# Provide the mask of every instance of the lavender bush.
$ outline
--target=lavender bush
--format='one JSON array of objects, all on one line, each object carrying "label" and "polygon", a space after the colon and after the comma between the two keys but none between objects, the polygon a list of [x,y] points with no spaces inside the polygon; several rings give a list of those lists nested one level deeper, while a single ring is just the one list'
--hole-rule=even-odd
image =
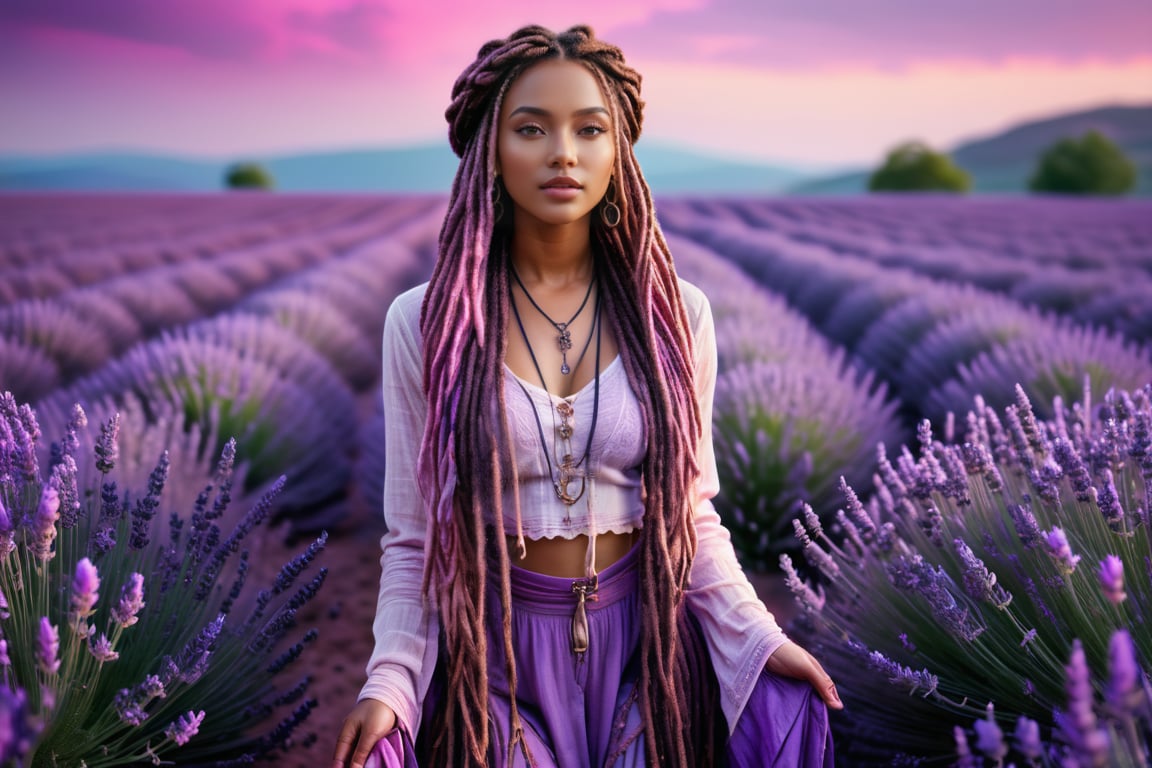
[{"label": "lavender bush", "polygon": [[793,524],[807,562],[827,584],[817,588],[801,579],[789,557],[780,558],[802,614],[792,633],[814,648],[838,683],[847,708],[839,720],[839,750],[854,764],[935,764],[958,756],[960,765],[1100,766],[1145,765],[1152,745],[1149,668],[1152,657],[1152,537],[1152,384],[1130,393],[1112,390],[1095,409],[1086,392],[1083,403],[1067,409],[1058,398],[1050,421],[1038,420],[1022,388],[1001,417],[979,397],[966,418],[963,442],[940,441],[926,421],[920,427],[918,456],[906,447],[890,458],[883,452],[868,506],[844,483],[845,508],[838,513],[834,534],[809,510]]},{"label": "lavender bush", "polygon": [[822,515],[834,512],[835,478],[846,474],[863,482],[874,471],[873,447],[879,442],[899,440],[901,434],[895,415],[898,404],[886,400],[886,388],[846,363],[844,351],[834,347],[779,298],[758,286],[739,269],[709,250],[674,235],[667,238],[680,274],[697,284],[710,298],[715,326],[719,372],[713,414],[714,441],[721,491],[715,502],[745,565],[760,570],[774,569],[777,554],[791,547],[789,522],[802,498],[808,498]]},{"label": "lavender bush", "polygon": [[246,576],[260,564],[251,562],[245,539],[267,518],[283,477],[229,530],[221,525],[232,499],[235,446],[230,442],[221,456],[214,483],[200,491],[187,518],[163,497],[170,463],[164,452],[143,489],[118,485],[118,419],[103,423],[91,453],[99,483],[79,485],[77,463],[87,442],[86,418],[79,406],[41,471],[40,431],[34,412],[6,393],[0,399],[0,676],[0,763],[17,766],[104,766],[177,763],[181,765],[240,765],[273,758],[297,742],[296,732],[317,704],[306,696],[310,678],[285,682],[286,673],[317,635],[313,629],[285,647],[299,609],[315,596],[326,578],[326,568],[306,576],[327,541],[324,534],[280,570],[273,583],[253,596]]},{"label": "lavender bush", "polygon": [[790,521],[804,498],[824,517],[835,511],[836,478],[846,475],[863,482],[873,470],[875,444],[899,437],[900,432],[895,417],[896,403],[887,399],[885,386],[876,384],[871,374],[861,374],[841,360],[839,366],[818,367],[783,363],[761,363],[738,367],[721,375],[717,380],[713,421],[715,451],[722,492],[715,505],[731,531],[734,544],[745,563],[759,570],[771,570],[780,552],[796,548],[790,536]]},{"label": "lavender bush", "polygon": [[[249,464],[246,490],[253,491],[284,473],[298,479],[279,502],[297,525],[309,524],[310,515],[321,526],[328,511],[322,503],[343,494],[352,470],[347,436],[355,434],[355,403],[351,391],[321,355],[272,320],[244,314],[229,314],[185,327],[130,349],[127,354],[38,403],[48,419],[58,423],[76,401],[90,408],[105,398],[120,407],[134,396],[149,414],[163,413],[171,405],[178,406],[184,430],[198,426],[205,441],[200,447],[201,455],[218,453],[228,435],[234,436]],[[216,442],[208,444],[207,435],[214,434]]]}]

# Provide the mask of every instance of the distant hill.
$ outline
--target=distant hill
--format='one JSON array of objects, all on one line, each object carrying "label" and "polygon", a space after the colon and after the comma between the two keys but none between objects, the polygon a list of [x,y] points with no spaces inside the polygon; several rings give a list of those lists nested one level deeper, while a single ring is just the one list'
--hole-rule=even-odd
[{"label": "distant hill", "polygon": [[[1116,142],[1137,165],[1138,177],[1135,196],[1152,196],[1152,105],[1146,106],[1113,106],[1059,115],[1044,119],[1027,122],[990,136],[963,142],[948,150],[954,161],[973,176],[973,192],[1007,194],[1024,193],[1038,158],[1043,151],[1062,138],[1079,136],[1091,129],[1096,129]],[[853,194],[865,192],[872,168],[860,171],[807,180],[786,189],[789,194]]]},{"label": "distant hill", "polygon": [[[362,192],[367,191],[406,192],[448,192],[459,162],[445,142],[404,147],[210,159],[131,152],[91,153],[45,157],[0,157],[0,190],[214,191],[221,190],[226,167],[239,160],[258,162],[269,170],[280,191]],[[636,151],[651,187],[658,193],[777,193],[813,173],[811,169],[720,158],[674,146],[641,142]]]}]

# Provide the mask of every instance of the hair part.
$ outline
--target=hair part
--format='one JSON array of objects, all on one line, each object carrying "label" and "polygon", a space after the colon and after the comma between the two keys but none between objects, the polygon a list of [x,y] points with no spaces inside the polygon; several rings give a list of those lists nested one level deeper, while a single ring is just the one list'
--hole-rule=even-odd
[{"label": "hair part", "polygon": [[439,240],[439,257],[424,299],[421,316],[428,415],[417,471],[431,520],[424,583],[425,594],[437,596],[446,651],[446,693],[437,710],[432,764],[485,765],[489,746],[486,598],[490,562],[495,565],[502,603],[502,630],[512,710],[509,750],[527,750],[515,699],[516,675],[511,636],[510,563],[506,534],[522,538],[518,501],[515,510],[516,532],[505,531],[501,488],[518,482],[514,463],[511,478],[502,477],[501,446],[509,444],[503,371],[510,306],[507,247],[510,229],[495,222],[492,205],[499,114],[507,89],[520,73],[540,61],[559,58],[582,62],[595,75],[611,111],[616,149],[615,174],[622,222],[610,230],[593,219],[592,243],[604,302],[629,382],[640,403],[649,443],[641,471],[645,511],[639,545],[642,549],[641,706],[648,760],[651,764],[702,765],[714,760],[715,724],[713,697],[689,687],[706,684],[712,671],[699,663],[700,638],[689,632],[684,593],[696,547],[691,490],[698,474],[695,452],[702,431],[694,384],[694,341],[669,251],[656,221],[652,197],[631,149],[642,129],[641,79],[616,47],[596,39],[588,26],[575,26],[560,34],[532,25],[481,47],[475,60],[456,80],[447,114],[451,147],[461,158]]}]

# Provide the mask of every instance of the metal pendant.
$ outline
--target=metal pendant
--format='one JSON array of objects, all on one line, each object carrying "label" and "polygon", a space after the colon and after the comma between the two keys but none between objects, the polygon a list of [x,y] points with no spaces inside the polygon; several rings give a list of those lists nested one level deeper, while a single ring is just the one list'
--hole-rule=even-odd
[{"label": "metal pendant", "polygon": [[561,374],[568,375],[571,371],[566,355],[568,350],[572,348],[571,334],[567,327],[567,323],[560,323],[555,326],[560,333],[558,337],[558,343],[562,356]]}]

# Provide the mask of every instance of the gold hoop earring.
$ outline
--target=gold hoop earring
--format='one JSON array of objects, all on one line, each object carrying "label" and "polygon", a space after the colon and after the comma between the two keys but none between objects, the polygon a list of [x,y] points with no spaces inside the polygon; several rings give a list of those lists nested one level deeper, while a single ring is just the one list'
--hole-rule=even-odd
[{"label": "gold hoop earring", "polygon": [[610,179],[609,185],[603,200],[603,204],[600,209],[600,214],[603,224],[608,228],[614,228],[619,225],[622,215],[620,208],[617,204],[616,189],[614,179]]},{"label": "gold hoop earring", "polygon": [[494,179],[492,197],[492,203],[494,223],[500,222],[503,218],[504,212],[502,201],[503,196],[502,191],[502,183],[498,174]]}]

